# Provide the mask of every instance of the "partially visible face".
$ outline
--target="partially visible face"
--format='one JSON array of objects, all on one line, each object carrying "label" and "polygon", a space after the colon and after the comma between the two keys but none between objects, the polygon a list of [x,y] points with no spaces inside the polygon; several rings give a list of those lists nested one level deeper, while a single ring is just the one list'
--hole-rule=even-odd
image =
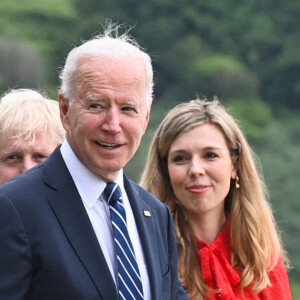
[{"label": "partially visible face", "polygon": [[51,134],[44,133],[41,135],[37,135],[36,139],[34,144],[28,144],[27,142],[23,142],[17,145],[15,139],[0,140],[0,185],[15,177],[20,174],[45,161],[58,145],[58,143],[54,142],[50,135]]},{"label": "partially visible face", "polygon": [[92,172],[105,181],[114,181],[121,168],[125,166],[135,153],[145,132],[150,116],[150,109],[147,105],[146,100],[145,69],[142,61],[136,58],[121,60],[107,60],[94,57],[83,60],[79,69],[76,88],[76,96],[71,103],[60,94],[60,102],[61,118],[67,133],[67,138],[73,150],[81,162]]},{"label": "partially visible face", "polygon": [[173,189],[176,196],[183,206],[188,217],[196,219],[207,214],[211,217],[224,218],[225,213],[224,210],[225,198],[230,190],[230,181],[236,177],[236,174],[224,136],[221,131],[217,126],[210,124],[204,124],[178,136],[171,145],[168,156],[168,169]]}]

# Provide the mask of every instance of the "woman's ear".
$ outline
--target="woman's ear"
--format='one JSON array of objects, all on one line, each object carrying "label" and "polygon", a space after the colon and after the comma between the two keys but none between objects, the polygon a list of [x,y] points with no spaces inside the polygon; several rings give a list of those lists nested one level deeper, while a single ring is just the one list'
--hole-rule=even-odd
[{"label": "woman's ear", "polygon": [[232,169],[231,177],[234,181],[238,175],[238,170],[239,162],[238,164],[238,159],[237,157],[234,159],[232,159],[232,166],[233,164]]},{"label": "woman's ear", "polygon": [[235,180],[237,176],[237,171],[235,169],[232,171],[231,178],[231,179]]},{"label": "woman's ear", "polygon": [[235,180],[238,175],[239,171],[238,173],[238,163],[236,160],[233,164],[233,166],[231,174],[231,178]]}]

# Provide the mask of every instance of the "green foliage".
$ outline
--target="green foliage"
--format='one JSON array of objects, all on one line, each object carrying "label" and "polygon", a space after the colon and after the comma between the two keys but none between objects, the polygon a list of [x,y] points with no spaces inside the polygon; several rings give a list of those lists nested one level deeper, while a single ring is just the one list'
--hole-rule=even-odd
[{"label": "green foliage", "polygon": [[[58,22],[60,21],[66,22],[68,20],[74,18],[75,14],[76,13],[72,4],[72,0],[66,0],[62,1],[58,0],[45,0],[41,1],[37,0],[26,0],[26,2],[19,0],[1,0],[0,9],[0,35],[14,37],[17,39],[25,39],[35,44],[41,46],[37,43],[42,41],[48,45],[42,48],[45,50],[49,47],[51,47],[51,40],[47,40],[47,37],[51,36],[53,28],[48,26],[53,25],[57,22],[56,29],[62,24]],[[56,35],[60,34],[56,31]]]},{"label": "green foliage", "polygon": [[300,299],[300,286],[299,282],[293,280],[289,283],[291,283],[291,288],[293,299],[297,300]]},{"label": "green foliage", "polygon": [[300,114],[291,115],[290,113],[289,118],[280,119],[270,125],[268,133],[263,144],[257,148],[263,167],[266,182],[270,191],[271,201],[278,224],[283,233],[282,236],[285,243],[294,268],[291,272],[291,276],[296,280],[300,275],[300,259],[299,255],[300,241],[297,237],[299,233],[300,223],[299,214],[300,210],[299,193],[298,184],[299,186],[300,170],[299,166],[300,156]]},{"label": "green foliage", "polygon": [[[142,1],[126,0],[105,0],[101,1],[87,0],[0,0],[0,89],[5,90],[10,87],[37,87],[45,89],[54,99],[57,95],[58,77],[58,69],[63,65],[66,55],[73,46],[101,31],[106,19],[125,24],[127,29],[133,27],[130,32],[138,42],[152,56],[155,72],[155,98],[150,125],[139,151],[126,169],[131,178],[138,180],[146,159],[150,142],[154,131],[167,111],[176,104],[203,95],[210,98],[216,94],[240,121],[243,129],[261,158],[267,183],[270,189],[273,208],[294,267],[291,273],[295,293],[299,293],[300,257],[298,251],[300,245],[297,238],[300,229],[299,218],[299,199],[298,184],[300,176],[299,159],[300,147],[299,116],[296,112],[300,110],[300,4],[294,0],[239,1],[157,0]],[[273,116],[279,116],[280,120],[275,120]]]},{"label": "green foliage", "polygon": [[244,65],[232,57],[221,55],[212,55],[210,56],[199,56],[194,62],[191,67],[191,77],[195,83],[194,89],[199,88],[201,93],[209,98],[215,95],[224,100],[237,97],[242,97],[246,95],[250,96],[256,93],[257,90],[255,77],[251,74]]},{"label": "green foliage", "polygon": [[[37,82],[43,86],[45,84],[46,80],[45,64],[39,52],[35,48],[24,43],[6,39],[0,37],[0,74],[2,74],[0,85],[0,89],[6,90],[5,89],[6,86],[13,87],[30,87],[35,88]],[[14,68],[11,67],[15,64]]]},{"label": "green foliage", "polygon": [[269,133],[268,129],[273,119],[272,113],[269,106],[261,100],[256,98],[251,98],[245,97],[243,98],[238,98],[231,100],[225,105],[229,107],[231,112],[240,123],[250,142],[257,143],[264,143],[266,138]]},{"label": "green foliage", "polygon": [[[45,85],[45,76],[50,85],[57,82],[57,70],[58,62],[62,61],[63,57],[62,53],[58,53],[65,47],[66,40],[70,46],[69,36],[72,31],[71,23],[74,19],[76,12],[73,6],[72,0],[45,0],[41,1],[37,0],[28,0],[24,1],[18,0],[1,0],[0,5],[0,37],[3,37],[2,41],[15,39],[14,44],[19,45],[25,45],[24,52],[30,55],[27,49],[32,48],[33,56],[37,57],[33,64],[33,70],[41,68],[45,73],[40,80],[34,76],[35,84],[27,84],[26,80],[17,80],[18,75],[13,75],[16,79],[15,83],[7,82],[3,83],[8,85],[4,88],[17,87],[27,86],[25,87],[39,87]],[[18,59],[10,67],[12,73],[15,69],[18,72]],[[20,55],[21,48],[18,46],[19,52],[15,51],[16,59]],[[1,63],[3,70],[3,60]]]}]

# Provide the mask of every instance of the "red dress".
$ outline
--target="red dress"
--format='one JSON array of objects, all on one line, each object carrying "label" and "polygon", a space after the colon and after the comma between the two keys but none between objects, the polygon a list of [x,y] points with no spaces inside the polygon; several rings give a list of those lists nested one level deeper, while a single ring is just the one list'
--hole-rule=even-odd
[{"label": "red dress", "polygon": [[238,285],[240,281],[240,277],[236,270],[231,265],[231,259],[229,229],[230,229],[228,224],[215,241],[209,246],[204,242],[197,240],[199,248],[198,257],[204,280],[209,287],[213,289],[221,289],[220,293],[213,293],[209,299],[212,300],[230,300],[239,299],[256,300],[260,299],[269,300],[292,300],[292,297],[287,272],[282,259],[281,258],[269,275],[272,287],[268,287],[258,294],[253,294],[250,288],[244,289],[244,299]]}]

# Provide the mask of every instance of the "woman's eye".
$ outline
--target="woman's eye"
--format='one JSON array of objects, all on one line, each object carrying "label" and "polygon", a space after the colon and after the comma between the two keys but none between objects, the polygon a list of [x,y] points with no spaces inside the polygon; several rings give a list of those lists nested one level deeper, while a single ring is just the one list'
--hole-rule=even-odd
[{"label": "woman's eye", "polygon": [[205,154],[205,158],[209,159],[213,159],[219,157],[216,153],[212,152],[208,152]]},{"label": "woman's eye", "polygon": [[187,158],[183,156],[177,156],[173,158],[173,161],[176,162],[183,162],[187,160]]}]

